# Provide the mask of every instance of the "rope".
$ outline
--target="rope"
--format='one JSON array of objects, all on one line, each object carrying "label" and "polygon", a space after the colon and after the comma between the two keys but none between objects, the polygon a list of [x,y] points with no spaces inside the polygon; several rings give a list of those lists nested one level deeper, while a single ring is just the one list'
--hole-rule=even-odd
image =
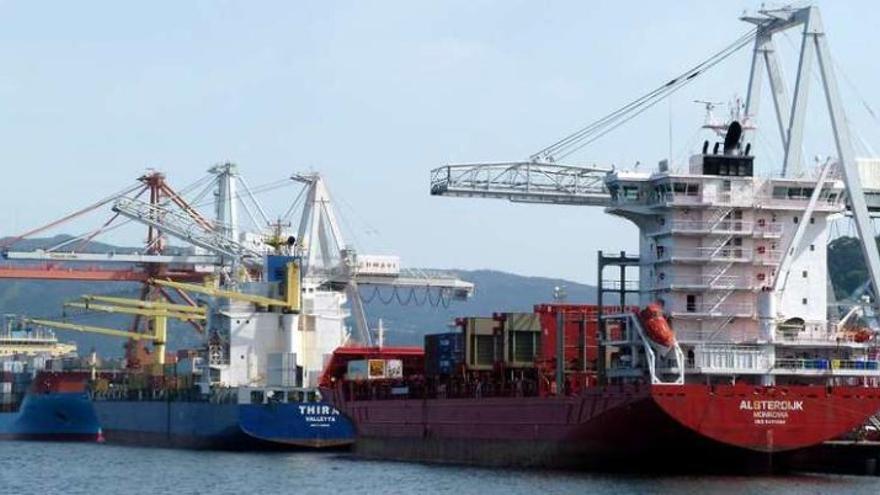
[{"label": "rope", "polygon": [[552,162],[558,158],[562,159],[579,150],[641,114],[689,83],[754,40],[757,28],[751,30],[720,51],[688,70],[675,77],[666,83],[581,129],[550,145],[540,150],[531,156],[532,160],[544,160]]}]

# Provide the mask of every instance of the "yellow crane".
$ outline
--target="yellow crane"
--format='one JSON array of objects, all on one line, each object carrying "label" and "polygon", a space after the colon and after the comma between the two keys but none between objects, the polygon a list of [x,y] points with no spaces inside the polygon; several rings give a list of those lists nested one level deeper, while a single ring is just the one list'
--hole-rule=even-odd
[{"label": "yellow crane", "polygon": [[[153,342],[157,365],[164,365],[168,317],[184,321],[198,321],[207,319],[206,308],[196,306],[105,296],[84,295],[81,302],[68,302],[65,306],[110,313],[139,315],[152,319],[153,335],[119,330],[102,327],[39,319],[24,318],[24,321],[40,326],[142,340],[149,340]],[[158,279],[150,279],[152,284],[213,296],[249,302],[260,306],[271,307],[278,307],[291,312],[299,312],[301,307],[301,298],[300,269],[298,263],[291,262],[286,265],[284,287],[285,299],[279,299],[227,290],[201,285],[184,283]]]},{"label": "yellow crane", "polygon": [[205,314],[183,312],[163,310],[147,309],[133,307],[112,305],[98,304],[86,302],[69,302],[64,304],[65,307],[70,307],[108,313],[136,315],[150,317],[168,317],[184,321],[203,321],[207,318]]},{"label": "yellow crane", "polygon": [[76,324],[64,322],[31,318],[22,318],[23,322],[39,326],[60,329],[99,334],[117,337],[128,338],[139,340],[150,340],[155,341],[160,338],[155,335],[125,331],[89,325]]},{"label": "yellow crane", "polygon": [[276,299],[254,294],[250,294],[203,285],[186,283],[160,279],[150,279],[151,284],[218,297],[247,302],[266,307],[278,307],[291,312],[299,312],[301,307],[300,270],[299,265],[295,262],[286,264],[284,290],[285,299]]},{"label": "yellow crane", "polygon": [[[118,330],[104,327],[49,320],[27,318],[23,320],[35,325],[59,329],[77,331],[138,340],[148,340],[153,342],[154,350],[156,357],[156,364],[164,366],[167,338],[168,318],[184,321],[202,321],[207,319],[205,308],[183,305],[104,296],[93,296],[85,295],[82,302],[67,302],[64,306],[114,314],[126,314],[142,316],[150,318],[152,322],[153,333],[149,334]],[[101,301],[114,304],[99,304],[91,301]]]},{"label": "yellow crane", "polygon": [[108,303],[120,306],[131,306],[144,309],[153,310],[164,310],[173,312],[190,313],[195,313],[205,315],[207,312],[206,308],[199,306],[195,306],[184,304],[177,304],[158,301],[148,301],[139,299],[93,295],[82,295],[81,300],[88,304],[93,302],[104,303]]}]

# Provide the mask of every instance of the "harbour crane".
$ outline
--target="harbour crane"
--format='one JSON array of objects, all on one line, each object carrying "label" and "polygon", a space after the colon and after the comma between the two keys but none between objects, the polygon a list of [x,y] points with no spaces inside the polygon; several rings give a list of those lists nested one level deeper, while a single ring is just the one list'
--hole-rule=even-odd
[{"label": "harbour crane", "polygon": [[350,305],[358,336],[362,343],[372,346],[373,341],[360,291],[360,287],[389,288],[394,291],[434,290],[439,292],[439,298],[466,299],[474,293],[474,285],[450,274],[401,269],[399,256],[360,254],[352,247],[346,244],[339,226],[333,201],[323,177],[317,173],[292,175],[291,179],[304,184],[306,193],[297,234],[296,254],[303,259],[303,285],[307,298],[332,298],[335,306],[340,307],[347,301]]},{"label": "harbour crane", "polygon": [[[339,309],[348,301],[361,342],[373,345],[359,287],[389,287],[393,290],[434,290],[440,292],[440,296],[459,299],[469,297],[473,292],[473,285],[449,275],[401,270],[397,256],[360,255],[344,241],[332,200],[321,174],[294,174],[290,180],[304,184],[305,199],[297,232],[294,243],[287,247],[289,254],[302,260],[302,283],[305,290],[304,297],[310,301],[320,298],[330,299],[333,315],[321,314],[323,304],[304,304],[314,316],[338,319]],[[223,229],[209,229],[189,216],[175,213],[162,206],[124,197],[113,204],[114,211],[131,219],[157,229],[221,258],[231,269],[223,274],[223,286],[233,289],[238,282],[261,277],[264,256],[282,249],[277,239],[285,237],[279,230],[281,224],[269,224],[262,208],[254,201],[266,227],[274,230],[265,236],[261,247],[242,242],[238,232],[236,209],[222,199],[237,187],[237,170],[228,167],[223,169],[224,177],[219,188],[221,201],[217,208],[218,218],[225,219]],[[168,282],[162,277],[153,277],[154,285],[184,292],[206,291],[205,286]],[[261,299],[265,305],[280,305]],[[252,303],[261,304],[254,295]],[[219,289],[210,289],[216,296]],[[227,295],[239,292],[232,290]]]}]

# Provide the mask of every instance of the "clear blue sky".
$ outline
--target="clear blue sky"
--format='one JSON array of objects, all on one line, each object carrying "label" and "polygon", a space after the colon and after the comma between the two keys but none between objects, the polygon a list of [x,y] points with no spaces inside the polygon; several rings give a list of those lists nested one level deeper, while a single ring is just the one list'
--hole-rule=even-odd
[{"label": "clear blue sky", "polygon": [[[593,282],[596,249],[635,249],[635,229],[595,208],[516,205],[499,201],[434,198],[428,195],[428,170],[449,162],[517,160],[667,80],[671,76],[729,43],[749,27],[736,18],[759,2],[491,1],[468,0],[436,2],[225,2],[0,2],[0,101],[1,233],[10,235],[53,218],[126,185],[150,166],[165,171],[173,184],[187,184],[202,176],[211,164],[229,159],[238,163],[252,185],[271,182],[294,171],[314,169],[327,175],[332,192],[345,200],[346,226],[362,252],[398,252],[408,266],[488,268]],[[703,114],[693,99],[727,100],[745,92],[748,56],[744,51],[720,69],[578,156],[573,161],[629,166],[637,161],[652,165],[669,154],[668,125],[673,120],[673,156],[684,155]],[[875,88],[880,87],[876,3],[866,2],[820,2],[836,61],[871,106],[880,106]],[[875,147],[880,127],[867,118],[852,90],[842,83],[853,123]],[[817,136],[807,153],[829,153],[826,140]],[[766,159],[773,156],[774,128],[767,126]],[[275,196],[270,206],[281,209],[284,198]],[[794,75],[794,60],[785,61],[788,76]],[[783,56],[795,53],[780,40]]]}]

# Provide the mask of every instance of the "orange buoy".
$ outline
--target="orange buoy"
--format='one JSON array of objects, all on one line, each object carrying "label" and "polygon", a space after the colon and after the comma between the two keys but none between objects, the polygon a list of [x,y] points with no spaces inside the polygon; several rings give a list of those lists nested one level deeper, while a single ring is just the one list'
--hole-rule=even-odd
[{"label": "orange buoy", "polygon": [[658,303],[651,303],[639,312],[639,319],[647,334],[648,338],[660,346],[667,348],[673,347],[675,343],[675,338],[674,333],[663,313],[662,308]]}]

